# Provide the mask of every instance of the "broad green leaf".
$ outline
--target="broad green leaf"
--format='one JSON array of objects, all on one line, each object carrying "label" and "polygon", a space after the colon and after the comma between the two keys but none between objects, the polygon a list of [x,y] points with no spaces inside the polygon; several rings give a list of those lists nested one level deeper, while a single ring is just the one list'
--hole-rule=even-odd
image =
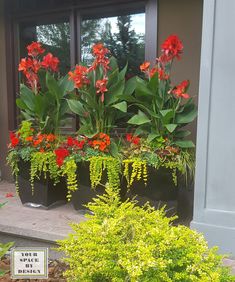
[{"label": "broad green leaf", "polygon": [[169,123],[171,119],[172,119],[174,115],[174,111],[171,109],[167,109],[165,110],[161,110],[160,112],[162,116],[162,120],[164,124],[165,124]]},{"label": "broad green leaf", "polygon": [[85,124],[83,125],[82,125],[78,131],[78,133],[84,135],[89,138],[93,138],[98,132],[95,130],[93,128],[91,124]]},{"label": "broad green leaf", "polygon": [[176,128],[177,126],[177,124],[166,124],[164,125],[167,129],[171,134]]},{"label": "broad green leaf", "polygon": [[124,80],[120,80],[122,81],[117,81],[119,82],[109,88],[108,90],[109,91],[105,93],[105,105],[109,106],[110,105],[114,103],[118,102],[119,98],[123,93],[124,89]]},{"label": "broad green leaf", "polygon": [[126,64],[124,68],[120,71],[119,76],[119,80],[124,80],[125,78],[126,73],[128,66],[128,64]]},{"label": "broad green leaf", "polygon": [[73,81],[72,81],[68,79],[70,77],[67,75],[63,77],[62,77],[59,82],[59,86],[64,95],[68,93],[73,91],[74,89],[74,85]]},{"label": "broad green leaf", "polygon": [[19,109],[24,110],[28,109],[28,108],[25,103],[24,103],[22,99],[18,98],[16,100],[16,104]]},{"label": "broad green leaf", "polygon": [[127,111],[127,104],[124,100],[123,102],[118,103],[112,106],[113,107],[121,111],[126,113]]},{"label": "broad green leaf", "polygon": [[55,79],[49,72],[47,72],[46,77],[46,82],[49,92],[56,98],[54,99],[58,99],[58,100],[63,97],[63,92],[59,86],[58,82]]},{"label": "broad green leaf", "polygon": [[108,89],[113,85],[117,83],[119,78],[119,71],[117,67],[109,76],[108,79],[107,87]]},{"label": "broad green leaf", "polygon": [[23,119],[28,120],[32,120],[33,122],[34,118],[32,117],[32,113],[30,113],[27,111],[21,111],[21,113],[23,117]]},{"label": "broad green leaf", "polygon": [[148,117],[141,111],[139,111],[138,114],[134,115],[128,122],[130,124],[137,125],[141,125],[147,123],[151,122],[150,121]]},{"label": "broad green leaf", "polygon": [[135,91],[136,85],[136,77],[133,77],[128,80],[127,81],[125,85],[124,94],[125,95],[129,96],[130,95]]},{"label": "broad green leaf", "polygon": [[182,148],[194,148],[195,146],[193,142],[189,140],[184,140],[180,141],[175,141],[174,144]]},{"label": "broad green leaf", "polygon": [[136,77],[136,96],[145,96],[145,98],[148,97],[154,96],[153,92],[149,89],[147,84],[146,81],[138,77]]},{"label": "broad green leaf", "polygon": [[147,141],[150,142],[154,140],[155,138],[159,137],[159,134],[155,133],[150,133],[147,138]]},{"label": "broad green leaf", "polygon": [[157,93],[158,88],[159,84],[158,86],[159,82],[158,75],[157,71],[152,77],[149,82],[148,85],[149,88],[155,93]]},{"label": "broad green leaf", "polygon": [[183,130],[181,131],[177,131],[175,134],[175,136],[179,138],[183,138],[188,136],[192,133],[190,131],[186,130],[185,131]]},{"label": "broad green leaf", "polygon": [[45,96],[38,95],[36,96],[35,97],[35,112],[41,119],[43,115],[45,111],[46,110],[50,110],[50,100]]},{"label": "broad green leaf", "polygon": [[35,109],[35,94],[26,86],[22,84],[21,83],[20,90],[20,97],[27,107],[32,111],[36,110]]},{"label": "broad green leaf", "polygon": [[86,112],[84,108],[82,103],[80,101],[74,100],[67,100],[68,105],[71,111],[76,114],[80,116],[84,117],[84,116]]},{"label": "broad green leaf", "polygon": [[117,144],[115,142],[111,142],[110,147],[110,152],[113,157],[118,157],[119,153],[119,150]]},{"label": "broad green leaf", "polygon": [[192,122],[197,116],[197,107],[196,109],[195,105],[191,104],[184,108],[183,112],[179,114],[176,115],[176,121],[177,123],[186,124]]},{"label": "broad green leaf", "polygon": [[110,62],[109,67],[112,69],[110,71],[112,72],[117,69],[118,69],[118,65],[117,60],[116,58],[112,56],[110,59]]}]

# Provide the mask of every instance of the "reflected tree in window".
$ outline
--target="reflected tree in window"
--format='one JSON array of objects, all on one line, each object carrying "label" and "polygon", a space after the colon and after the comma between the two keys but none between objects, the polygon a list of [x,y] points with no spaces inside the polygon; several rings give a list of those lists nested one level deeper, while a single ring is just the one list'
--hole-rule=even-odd
[{"label": "reflected tree in window", "polygon": [[36,27],[37,36],[37,40],[43,44],[46,50],[47,51],[58,57],[60,61],[60,73],[65,74],[69,71],[70,67],[70,27],[69,23],[65,22],[66,23],[61,23],[45,25],[40,25]]},{"label": "reflected tree in window", "polygon": [[[99,42],[103,42],[106,47],[111,51],[111,55],[115,56],[117,58],[120,68],[122,68],[128,63],[128,70],[127,75],[130,77],[137,74],[140,74],[139,66],[144,60],[144,51],[145,47],[144,40],[144,33],[139,31],[137,28],[135,31],[135,26],[137,22],[136,15],[121,15],[123,16],[104,18],[98,19],[86,20],[82,21],[82,37],[81,44],[82,56],[82,60],[85,64],[89,64],[91,60],[90,53],[91,46],[95,43]],[[144,14],[138,15],[141,19],[143,25],[145,24],[144,19]],[[87,32],[89,36],[85,36]]]}]

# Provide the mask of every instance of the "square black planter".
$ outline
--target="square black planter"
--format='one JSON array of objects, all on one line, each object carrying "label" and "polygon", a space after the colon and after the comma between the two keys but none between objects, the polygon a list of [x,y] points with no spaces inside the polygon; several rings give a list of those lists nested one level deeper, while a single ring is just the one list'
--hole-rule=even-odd
[{"label": "square black planter", "polygon": [[166,211],[168,215],[173,215],[177,213],[178,205],[178,195],[179,187],[174,184],[172,179],[172,175],[169,169],[164,168],[156,169],[152,167],[148,166],[148,178],[146,187],[143,180],[138,181],[134,181],[132,185],[128,190],[127,195],[130,199],[134,198],[138,201],[138,205],[143,206],[147,202],[149,202],[151,206],[155,207],[157,209],[165,206]]},{"label": "square black planter", "polygon": [[[89,162],[82,162],[78,164],[77,178],[78,180],[78,190],[72,193],[72,199],[71,199],[74,209],[77,210],[87,212],[88,209],[84,206],[87,205],[94,198],[105,193],[105,187],[101,185],[98,185],[95,189],[91,187],[90,177],[89,166]],[[123,186],[121,181],[120,193],[121,199],[124,200],[126,199],[126,186]],[[102,177],[101,183],[104,184],[107,182],[107,176],[105,172]]]},{"label": "square black planter", "polygon": [[58,182],[55,186],[53,181],[47,175],[46,180],[43,175],[39,179],[35,179],[33,191],[30,182],[30,162],[26,162],[20,161],[19,166],[19,174],[18,178],[19,188],[19,196],[22,203],[27,206],[34,207],[49,209],[55,206],[66,203],[67,187],[65,178],[61,178],[59,184]]}]

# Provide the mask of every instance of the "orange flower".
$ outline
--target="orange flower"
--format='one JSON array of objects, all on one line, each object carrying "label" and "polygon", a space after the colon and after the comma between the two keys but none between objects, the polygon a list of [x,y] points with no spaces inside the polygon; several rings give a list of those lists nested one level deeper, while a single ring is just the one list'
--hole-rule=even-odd
[{"label": "orange flower", "polygon": [[107,134],[103,133],[100,133],[98,134],[93,137],[94,139],[87,143],[91,146],[96,149],[98,149],[103,152],[103,150],[104,152],[111,143],[110,141],[110,137]]},{"label": "orange flower", "polygon": [[46,69],[50,69],[55,72],[59,71],[58,70],[59,60],[56,56],[55,58],[51,53],[48,53],[47,55],[43,57],[42,66],[43,67]]},{"label": "orange flower", "polygon": [[46,140],[49,142],[54,142],[56,140],[56,136],[53,134],[49,134],[46,136]]},{"label": "orange flower", "polygon": [[181,98],[188,99],[190,97],[188,93],[186,93],[187,89],[189,85],[189,81],[187,80],[185,80],[180,83],[180,84],[173,88],[171,92],[178,98],[179,98],[183,97]]},{"label": "orange flower", "polygon": [[41,43],[37,42],[32,42],[31,44],[27,46],[28,54],[30,56],[35,57],[39,55],[39,54],[43,54],[45,51],[45,49],[43,49]]},{"label": "orange flower", "polygon": [[89,71],[91,71],[97,68],[98,65],[102,66],[105,73],[106,73],[108,69],[110,69],[109,65],[110,63],[109,59],[107,57],[107,53],[108,55],[109,51],[107,48],[106,49],[102,43],[97,43],[92,47],[93,53],[94,57],[95,55],[95,60],[91,67],[90,67]]},{"label": "orange flower", "polygon": [[151,69],[149,75],[151,79],[157,71],[158,73],[158,68],[155,67]]},{"label": "orange flower", "polygon": [[36,140],[34,140],[33,144],[35,147],[41,144],[43,141],[45,137],[43,134],[40,134],[38,135]]},{"label": "orange flower", "polygon": [[78,65],[74,68],[76,69],[72,72],[71,70],[68,74],[69,74],[69,80],[73,80],[75,88],[79,88],[78,89],[90,83],[89,79],[87,77],[88,72],[88,68],[84,66]]},{"label": "orange flower", "polygon": [[150,67],[150,62],[146,61],[144,63],[140,65],[140,70],[143,72],[148,72]]},{"label": "orange flower", "polygon": [[180,40],[177,35],[170,35],[164,42],[161,47],[162,49],[163,54],[167,57],[167,61],[170,61],[176,57],[178,58],[176,59],[180,59],[180,56],[183,50],[183,45],[181,41]]},{"label": "orange flower", "polygon": [[101,94],[101,102],[104,102],[104,93],[108,91],[107,86],[108,79],[106,78],[101,79],[103,80],[97,80],[96,83],[96,87],[97,91],[96,92],[97,94]]},{"label": "orange flower", "polygon": [[25,140],[28,142],[32,142],[33,140],[33,136],[28,136],[28,138],[27,136]]}]

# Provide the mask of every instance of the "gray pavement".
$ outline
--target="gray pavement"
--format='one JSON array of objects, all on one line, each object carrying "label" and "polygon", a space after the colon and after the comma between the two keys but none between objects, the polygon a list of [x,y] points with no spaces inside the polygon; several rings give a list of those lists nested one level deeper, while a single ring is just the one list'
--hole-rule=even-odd
[{"label": "gray pavement", "polygon": [[[85,220],[84,216],[75,211],[70,203],[47,210],[25,207],[21,204],[20,200],[16,194],[14,184],[2,181],[0,183],[0,203],[7,202],[0,210],[0,233],[5,233],[5,234],[21,236],[44,241],[53,242],[58,239],[63,239],[71,230],[69,223],[72,222],[80,222]],[[6,198],[6,193],[13,193],[14,197]]]}]

